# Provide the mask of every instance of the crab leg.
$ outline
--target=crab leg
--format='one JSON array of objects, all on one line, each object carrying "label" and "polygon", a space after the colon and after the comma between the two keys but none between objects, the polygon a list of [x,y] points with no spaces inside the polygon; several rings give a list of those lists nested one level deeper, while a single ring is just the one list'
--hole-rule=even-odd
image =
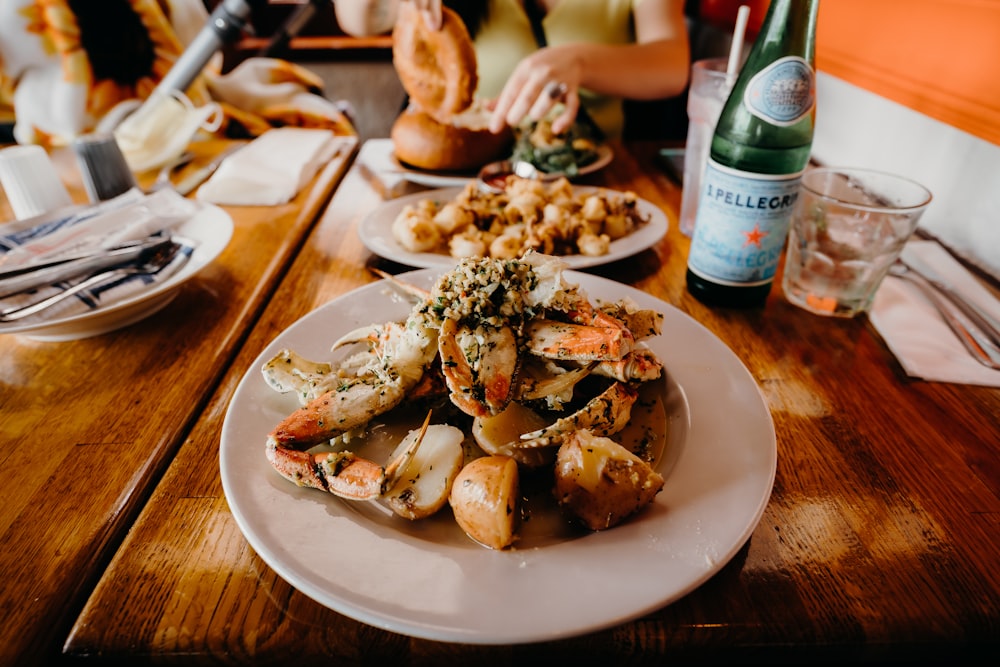
[{"label": "crab leg", "polygon": [[511,445],[520,448],[546,447],[560,444],[563,438],[581,428],[585,428],[600,436],[612,435],[620,430],[627,424],[631,414],[631,409],[638,397],[638,391],[626,383],[616,382],[601,394],[589,401],[585,406],[575,413],[559,419],[549,426],[520,436],[520,441]]},{"label": "crab leg", "polygon": [[370,338],[372,349],[359,357],[366,362],[351,369],[355,374],[334,374],[329,381],[329,389],[289,415],[272,431],[271,436],[280,445],[311,445],[320,443],[362,425],[399,404],[413,387],[418,384],[435,355],[436,341],[430,330],[389,322],[379,328],[369,328],[367,335],[361,336],[362,329],[350,337]]},{"label": "crab leg", "polygon": [[622,359],[632,350],[633,340],[626,329],[622,327],[578,324],[539,319],[529,323],[526,328],[526,346],[531,353],[551,359],[570,359],[584,361],[614,361]]},{"label": "crab leg", "polygon": [[399,474],[412,459],[421,443],[426,432],[431,416],[429,412],[416,439],[405,451],[385,468],[372,461],[359,457],[350,451],[318,453],[311,453],[285,446],[272,436],[268,438],[266,449],[267,458],[277,472],[297,485],[324,490],[343,498],[354,500],[371,500],[379,497],[396,482]]},{"label": "crab leg", "polygon": [[612,378],[621,382],[636,381],[646,382],[654,380],[660,377],[662,373],[662,364],[653,352],[646,348],[636,348],[622,359],[615,361],[602,361],[595,364],[592,372],[596,375]]},{"label": "crab leg", "polygon": [[270,436],[279,445],[315,445],[328,440],[366,423],[376,416],[396,406],[405,395],[405,391],[400,391],[388,383],[380,383],[355,379],[344,383],[340,386],[330,390],[290,414],[275,427]]},{"label": "crab leg", "polygon": [[361,458],[350,452],[320,453],[312,454],[282,446],[274,437],[268,437],[266,452],[269,461],[274,469],[287,479],[298,485],[327,491],[341,497],[356,500],[365,500],[377,498],[381,492],[385,477],[384,469],[374,462]]}]

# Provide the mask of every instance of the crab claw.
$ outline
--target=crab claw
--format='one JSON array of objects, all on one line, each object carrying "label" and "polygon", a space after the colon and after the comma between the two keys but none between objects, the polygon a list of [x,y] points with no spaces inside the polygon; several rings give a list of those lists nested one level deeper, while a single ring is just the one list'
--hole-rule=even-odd
[{"label": "crab claw", "polygon": [[298,485],[327,491],[341,497],[356,500],[368,500],[380,497],[385,481],[385,471],[381,466],[371,461],[361,458],[350,452],[311,453],[282,446],[275,438],[269,436],[266,448],[267,457],[274,469],[287,479]]},{"label": "crab claw", "polygon": [[389,488],[398,483],[401,474],[413,459],[426,434],[431,416],[429,412],[420,430],[404,441],[405,447],[385,469],[375,462],[362,458],[349,451],[312,453],[284,445],[274,435],[268,438],[266,449],[267,458],[277,472],[297,485],[323,490],[343,498],[354,500],[372,500],[381,497]]},{"label": "crab claw", "polygon": [[443,373],[451,393],[451,401],[464,412],[474,417],[496,414],[502,411],[511,399],[513,382],[518,363],[516,338],[511,327],[489,327],[480,325],[473,329],[459,326],[455,320],[445,319],[441,326],[438,341]]}]

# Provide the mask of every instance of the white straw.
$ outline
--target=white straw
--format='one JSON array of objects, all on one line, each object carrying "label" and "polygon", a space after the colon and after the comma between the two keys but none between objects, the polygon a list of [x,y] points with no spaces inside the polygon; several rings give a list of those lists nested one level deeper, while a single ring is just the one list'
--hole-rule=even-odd
[{"label": "white straw", "polygon": [[745,32],[750,11],[750,7],[746,5],[740,5],[738,11],[727,67],[727,84],[732,85],[737,75],[739,62],[741,58]]}]

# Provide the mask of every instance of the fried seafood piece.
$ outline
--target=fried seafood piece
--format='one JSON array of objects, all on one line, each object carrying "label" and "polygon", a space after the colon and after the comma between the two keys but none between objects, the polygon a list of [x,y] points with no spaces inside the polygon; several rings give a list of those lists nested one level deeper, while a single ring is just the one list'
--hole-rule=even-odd
[{"label": "fried seafood piece", "polygon": [[617,525],[650,504],[665,485],[664,478],[645,461],[609,438],[597,436],[586,430],[578,430],[565,439],[556,456],[554,495],[561,508],[592,530],[603,530]]},{"label": "fried seafood piece", "polygon": [[394,220],[392,224],[392,233],[395,238],[405,250],[416,253],[433,251],[441,245],[444,237],[440,228],[436,223],[433,211],[429,211],[427,206],[407,205]]},{"label": "fried seafood piece", "polygon": [[[598,256],[609,253],[611,242],[632,232],[645,222],[638,209],[638,199],[634,193],[601,189],[576,192],[565,177],[552,182],[510,177],[500,193],[480,189],[474,182],[468,184],[453,200],[444,203],[428,198],[419,201],[417,211],[401,211],[393,225],[393,234],[404,247],[419,247],[432,234],[426,227],[426,216],[433,220],[440,235],[439,249],[446,247],[453,258],[476,257],[513,258],[530,251],[550,255],[576,254]],[[422,207],[433,208],[428,214]]]}]

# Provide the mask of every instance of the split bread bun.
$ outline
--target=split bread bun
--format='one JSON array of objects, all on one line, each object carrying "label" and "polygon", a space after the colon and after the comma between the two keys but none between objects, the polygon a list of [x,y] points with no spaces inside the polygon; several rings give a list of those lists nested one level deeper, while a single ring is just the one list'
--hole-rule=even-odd
[{"label": "split bread bun", "polygon": [[391,135],[397,160],[414,168],[437,171],[465,171],[477,169],[488,163],[506,157],[509,153],[513,138],[509,128],[495,135],[487,127],[489,112],[474,108],[452,117],[450,121],[443,123],[436,120],[429,114],[411,106],[398,116],[391,130]]},{"label": "split bread bun", "polygon": [[442,26],[440,30],[431,29],[413,3],[400,3],[399,14],[393,33],[393,63],[403,86],[412,101],[438,120],[445,121],[452,115],[465,110],[471,105],[478,82],[476,56],[472,40],[462,19],[452,10],[442,6]]},{"label": "split bread bun", "polygon": [[513,141],[513,132],[508,128],[496,135],[488,130],[489,112],[474,102],[474,93],[478,84],[476,55],[471,38],[460,16],[443,6],[442,29],[432,31],[412,3],[400,3],[400,12],[393,34],[393,63],[411,103],[394,121],[391,133],[396,159],[418,169],[434,171],[475,171],[486,164],[509,156]]}]

